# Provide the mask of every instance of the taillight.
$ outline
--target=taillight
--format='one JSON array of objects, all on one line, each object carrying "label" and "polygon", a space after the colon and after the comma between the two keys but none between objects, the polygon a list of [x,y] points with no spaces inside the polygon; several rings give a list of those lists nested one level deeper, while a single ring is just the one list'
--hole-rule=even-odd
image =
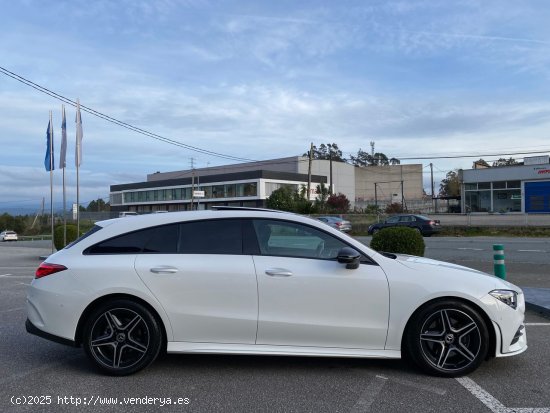
[{"label": "taillight", "polygon": [[40,278],[59,272],[67,269],[68,268],[62,265],[47,263],[48,262],[44,262],[40,264],[35,273],[35,278]]},{"label": "taillight", "polygon": [[343,224],[341,222],[337,222],[334,224],[338,227],[339,227]]},{"label": "taillight", "polygon": [[429,222],[429,225],[433,225],[432,226],[436,224],[436,222],[432,220],[432,221]]}]

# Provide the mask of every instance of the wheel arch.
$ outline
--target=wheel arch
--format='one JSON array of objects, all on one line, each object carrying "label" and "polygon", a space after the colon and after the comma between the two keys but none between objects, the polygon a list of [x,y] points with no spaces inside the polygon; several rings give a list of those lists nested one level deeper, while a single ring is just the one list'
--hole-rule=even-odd
[{"label": "wheel arch", "polygon": [[81,314],[77,326],[75,334],[75,345],[79,347],[82,343],[82,337],[84,330],[85,322],[93,311],[99,306],[106,302],[118,299],[124,299],[133,301],[147,308],[156,319],[161,327],[163,343],[163,349],[166,350],[167,344],[167,327],[164,322],[163,319],[155,308],[145,300],[134,295],[122,293],[114,293],[99,297],[90,303]]},{"label": "wheel arch", "polygon": [[437,297],[425,302],[417,307],[410,315],[405,326],[401,339],[401,351],[406,353],[408,350],[405,342],[411,322],[415,315],[429,305],[442,301],[448,301],[450,300],[460,302],[468,305],[474,308],[479,313],[486,325],[489,335],[489,350],[486,358],[495,357],[497,349],[497,339],[494,325],[487,313],[479,305],[472,301],[462,297],[452,296],[443,296],[441,297]]}]

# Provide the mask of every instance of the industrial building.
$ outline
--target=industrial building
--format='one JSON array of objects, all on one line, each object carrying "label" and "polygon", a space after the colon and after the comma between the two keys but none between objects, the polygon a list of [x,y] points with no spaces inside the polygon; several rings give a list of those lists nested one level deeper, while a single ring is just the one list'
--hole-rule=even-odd
[{"label": "industrial building", "polygon": [[481,168],[461,171],[462,186],[461,190],[462,200],[462,211],[469,212],[503,213],[507,212],[528,213],[550,213],[550,168],[549,156],[526,157],[523,164],[507,166]]},{"label": "industrial building", "polygon": [[[110,202],[112,211],[134,211],[141,213],[160,211],[173,211],[208,208],[215,205],[264,207],[266,200],[273,191],[283,186],[290,186],[297,190],[308,186],[309,159],[305,157],[288,157],[272,160],[169,172],[158,172],[147,175],[147,180],[142,182],[112,185],[110,189]],[[367,205],[376,203],[383,207],[388,203],[397,202],[417,201],[423,199],[422,174],[422,164],[357,167],[346,163],[326,160],[313,160],[311,166],[311,183],[309,199],[313,200],[317,197],[316,188],[322,183],[331,188],[333,193],[343,193],[350,200],[352,208],[363,208]]]}]

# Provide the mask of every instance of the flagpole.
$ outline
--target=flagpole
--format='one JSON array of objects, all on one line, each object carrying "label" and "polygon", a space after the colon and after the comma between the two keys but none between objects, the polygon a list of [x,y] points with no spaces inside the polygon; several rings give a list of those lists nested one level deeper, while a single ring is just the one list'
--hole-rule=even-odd
[{"label": "flagpole", "polygon": [[65,158],[66,146],[63,149],[63,141],[66,145],[66,125],[65,108],[63,104],[62,106],[62,142],[61,149],[62,153],[60,157],[61,164],[62,170],[63,198],[63,214],[64,236],[64,241],[63,245],[66,246],[67,244],[67,230],[66,207],[66,196],[65,173],[65,169],[66,165]]},{"label": "flagpole", "polygon": [[80,116],[80,103],[77,97],[77,125],[76,130],[77,128],[76,135],[76,165],[77,187],[77,239],[80,235],[80,213],[79,192],[79,177],[80,155],[80,146],[79,131],[79,127],[78,123],[82,122],[81,121]]},{"label": "flagpole", "polygon": [[50,158],[50,192],[51,226],[51,249],[52,255],[54,252],[54,224],[53,191],[53,171],[54,167],[53,160],[54,160],[53,153],[53,122],[52,111],[50,111],[50,138],[49,142]]}]

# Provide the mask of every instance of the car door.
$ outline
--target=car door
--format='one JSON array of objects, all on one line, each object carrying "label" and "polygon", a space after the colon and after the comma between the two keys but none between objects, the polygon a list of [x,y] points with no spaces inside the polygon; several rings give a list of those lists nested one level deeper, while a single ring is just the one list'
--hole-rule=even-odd
[{"label": "car door", "polygon": [[383,227],[384,228],[397,226],[399,222],[399,216],[394,216],[390,217],[384,222]]},{"label": "car door", "polygon": [[412,216],[406,215],[404,216],[400,216],[399,219],[398,226],[407,227],[412,227],[414,224],[414,220]]},{"label": "car door", "polygon": [[[145,248],[145,253],[138,255],[135,262],[135,269],[143,281],[163,306],[170,319],[175,341],[197,342],[254,344],[256,338],[258,305],[256,276],[252,257],[243,255],[242,250],[242,221],[237,219],[222,219],[218,220],[194,221],[174,225],[170,228],[160,228]],[[168,243],[170,248],[161,247]]]},{"label": "car door", "polygon": [[387,279],[382,269],[366,257],[358,269],[352,270],[337,262],[336,257],[340,249],[348,245],[333,235],[307,225],[283,220],[259,220],[254,220],[254,228],[259,244],[259,252],[253,256],[258,279],[259,311],[257,345],[268,345],[376,349],[384,349],[388,324],[389,304],[389,295]]}]

